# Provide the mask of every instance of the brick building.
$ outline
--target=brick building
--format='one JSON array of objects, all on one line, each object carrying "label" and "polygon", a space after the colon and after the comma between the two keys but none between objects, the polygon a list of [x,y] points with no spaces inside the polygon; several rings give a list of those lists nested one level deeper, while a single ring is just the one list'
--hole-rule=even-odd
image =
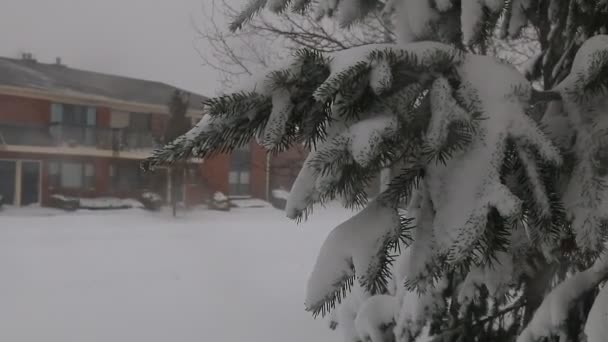
[{"label": "brick building", "polygon": [[[169,117],[167,103],[175,88],[163,83],[97,73],[70,68],[58,62],[49,64],[39,62],[26,53],[22,59],[0,58],[0,191],[5,203],[18,205],[47,204],[52,194],[82,197],[135,197],[143,191],[155,191],[169,201],[171,185],[168,168],[152,173],[143,173],[139,167],[140,162],[156,147],[163,143],[163,133]],[[232,196],[268,197],[271,174],[265,150],[254,144],[229,155],[220,155],[204,160],[191,160],[186,173],[186,181],[180,195],[187,204],[201,203],[216,190]],[[187,114],[194,124],[201,117],[200,104],[204,97],[191,93],[191,107]]]}]

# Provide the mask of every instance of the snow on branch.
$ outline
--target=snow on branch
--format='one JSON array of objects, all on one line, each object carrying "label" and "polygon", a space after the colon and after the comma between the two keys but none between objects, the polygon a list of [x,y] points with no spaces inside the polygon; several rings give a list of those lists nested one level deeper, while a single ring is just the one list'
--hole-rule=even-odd
[{"label": "snow on branch", "polygon": [[608,121],[604,114],[608,108],[608,99],[606,95],[608,87],[608,35],[598,35],[587,40],[580,48],[575,56],[570,74],[554,89],[562,94],[564,108],[576,138],[571,148],[575,162],[563,198],[566,209],[571,220],[571,225],[579,247],[589,252],[603,251],[603,243],[608,236],[608,193],[606,185],[608,179],[605,166],[608,165],[607,151]]},{"label": "snow on branch", "polygon": [[565,329],[569,311],[582,294],[596,287],[600,282],[608,277],[608,253],[599,257],[591,267],[568,278],[552,290],[545,298],[540,306],[536,311],[531,321],[518,337],[517,342],[535,342],[545,337],[558,336]]},{"label": "snow on branch", "polygon": [[567,96],[578,101],[588,101],[592,96],[599,95],[605,95],[608,90],[608,35],[597,35],[585,41],[576,54],[569,75],[554,89],[561,92],[563,97]]},{"label": "snow on branch", "polygon": [[358,284],[372,294],[386,291],[388,275],[388,264],[391,260],[390,249],[400,242],[404,233],[399,215],[396,209],[383,206],[378,202],[372,202],[359,213],[337,227],[329,234],[320,251],[313,271],[309,279],[306,298],[306,308],[316,315],[321,314],[325,315],[339,303],[352,284],[352,279],[356,277]]},{"label": "snow on branch", "polygon": [[385,294],[372,296],[362,303],[361,307],[358,312],[355,321],[355,328],[358,334],[359,339],[363,341],[378,342],[391,341],[393,332],[391,328],[395,326],[395,320],[398,302],[394,296]]},{"label": "snow on branch", "polygon": [[608,286],[604,286],[600,291],[595,300],[588,315],[584,330],[584,332],[587,338],[587,342],[603,342],[608,334],[608,326],[606,323],[606,318],[608,315]]},{"label": "snow on branch", "polygon": [[[469,144],[444,163],[432,163],[426,166],[425,179],[429,189],[436,214],[433,225],[439,245],[451,263],[463,261],[470,257],[475,247],[483,238],[490,210],[495,209],[507,222],[511,222],[521,216],[521,201],[502,183],[501,176],[508,140],[513,139],[529,144],[539,151],[539,157],[547,161],[559,162],[559,154],[548,138],[541,134],[537,127],[527,116],[525,111],[531,92],[531,88],[523,76],[513,68],[487,57],[468,55],[463,64],[457,68],[462,84],[456,91],[456,96],[463,105],[472,107],[482,115],[482,119],[478,121],[478,127]],[[503,81],[489,84],[487,79],[499,79]],[[442,113],[438,106],[432,116]]]}]

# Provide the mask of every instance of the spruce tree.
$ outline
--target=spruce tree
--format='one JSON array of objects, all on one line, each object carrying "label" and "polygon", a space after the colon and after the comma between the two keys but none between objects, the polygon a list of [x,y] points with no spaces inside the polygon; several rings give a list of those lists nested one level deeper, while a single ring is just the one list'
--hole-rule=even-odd
[{"label": "spruce tree", "polygon": [[[608,275],[608,259],[605,255],[608,230],[608,48],[608,0],[252,0],[231,26],[236,31],[263,8],[286,14],[313,10],[348,27],[379,11],[391,15],[400,40],[394,44],[367,45],[328,55],[311,49],[300,50],[282,67],[270,71],[246,90],[210,99],[205,104],[206,115],[191,131],[154,153],[145,166],[232,151],[254,138],[271,153],[284,150],[292,144],[303,143],[312,150],[296,180],[286,207],[288,218],[305,219],[316,204],[337,200],[359,212],[333,230],[322,247],[307,286],[305,306],[314,315],[329,315],[330,327],[342,330],[345,341],[413,341],[426,334],[434,341],[605,341],[608,335],[608,288],[599,288]],[[495,39],[515,39],[523,28],[535,30],[541,49],[525,75],[501,59],[483,54]],[[386,190],[369,201],[364,187],[383,167],[397,170]]]}]

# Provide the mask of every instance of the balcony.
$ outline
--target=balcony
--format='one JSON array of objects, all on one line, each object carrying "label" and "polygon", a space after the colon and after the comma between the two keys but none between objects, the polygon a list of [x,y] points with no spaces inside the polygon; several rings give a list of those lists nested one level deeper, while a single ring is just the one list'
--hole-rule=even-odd
[{"label": "balcony", "polygon": [[83,148],[112,152],[147,152],[159,146],[158,140],[153,137],[151,133],[143,132],[136,132],[126,129],[119,129],[92,127],[84,127],[60,125],[41,126],[0,124],[0,147],[13,146],[23,146]]}]

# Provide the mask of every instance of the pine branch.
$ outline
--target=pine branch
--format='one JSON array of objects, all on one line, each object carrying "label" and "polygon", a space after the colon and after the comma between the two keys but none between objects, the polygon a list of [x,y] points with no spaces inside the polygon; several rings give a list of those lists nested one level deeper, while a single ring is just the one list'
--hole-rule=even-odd
[{"label": "pine branch", "polygon": [[483,120],[482,113],[470,109],[465,111],[471,112],[471,119],[464,121],[454,121],[448,128],[448,134],[444,143],[436,148],[428,145],[425,145],[422,150],[423,158],[428,162],[432,162],[446,164],[447,162],[456,152],[464,150],[473,140],[479,126],[479,121]]},{"label": "pine branch", "polygon": [[588,69],[589,70],[596,71],[584,80],[579,80],[585,84],[583,88],[584,93],[594,97],[601,95],[606,95],[608,92],[608,49],[603,51],[599,51],[593,54],[591,64]]},{"label": "pine branch", "polygon": [[535,104],[548,102],[553,101],[558,101],[562,100],[561,94],[559,92],[551,91],[540,91],[533,88],[530,102],[533,106]]},{"label": "pine branch", "polygon": [[306,310],[311,312],[315,318],[320,315],[323,317],[332,311],[336,306],[340,304],[345,297],[350,293],[355,280],[354,271],[354,267],[353,265],[352,274],[347,274],[334,285],[338,289],[318,303],[311,307],[307,307]]},{"label": "pine branch", "polygon": [[234,32],[238,30],[242,29],[243,25],[249,22],[257,13],[263,9],[267,2],[267,0],[248,0],[249,4],[245,8],[232,22],[229,27],[230,31]]},{"label": "pine branch", "polygon": [[[464,337],[468,336],[464,334],[464,329],[469,329],[481,327],[487,323],[493,321],[510,313],[521,309],[525,307],[527,301],[520,299],[515,303],[508,307],[498,311],[489,316],[474,321],[464,322],[460,325],[456,327],[443,331],[431,340],[433,342],[441,342],[453,339],[455,335],[460,335]],[[468,323],[473,323],[468,327],[464,327]]]},{"label": "pine branch", "polygon": [[295,13],[300,14],[304,14],[312,3],[312,0],[294,0],[292,7],[292,11]]},{"label": "pine branch", "polygon": [[415,190],[419,188],[419,185],[424,175],[424,168],[421,164],[415,163],[414,164],[402,169],[397,176],[392,179],[384,192],[380,194],[379,199],[388,206],[392,205],[396,205],[399,203],[408,203],[410,200]]},{"label": "pine branch", "polygon": [[396,229],[393,235],[389,235],[384,238],[383,248],[379,250],[376,259],[379,262],[375,269],[368,270],[363,277],[359,277],[360,284],[364,288],[372,295],[388,293],[388,284],[392,276],[392,266],[400,250],[400,246],[408,243],[411,239],[410,232],[413,226],[411,225],[414,219],[400,216],[400,221],[398,229]]}]

